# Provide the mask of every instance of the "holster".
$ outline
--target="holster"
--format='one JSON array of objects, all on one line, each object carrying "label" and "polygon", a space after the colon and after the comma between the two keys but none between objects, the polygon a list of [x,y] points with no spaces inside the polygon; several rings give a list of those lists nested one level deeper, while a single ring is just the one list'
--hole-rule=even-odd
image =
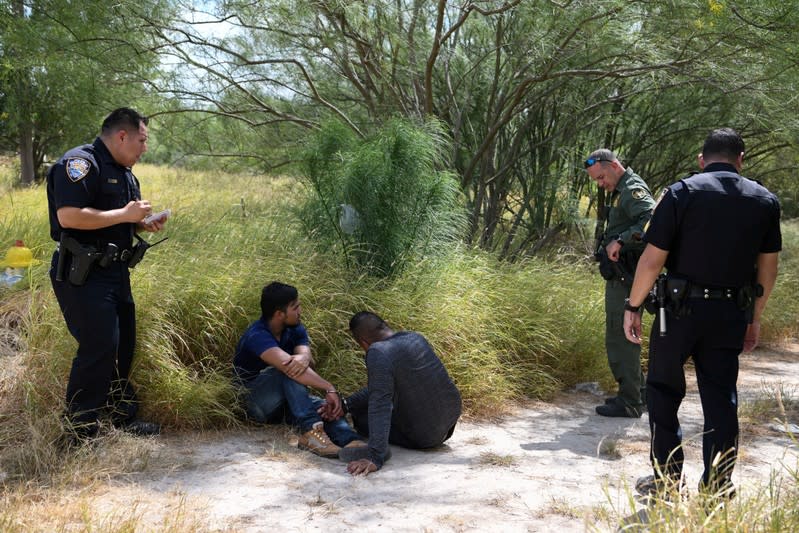
[{"label": "holster", "polygon": [[660,309],[665,309],[667,298],[666,279],[667,279],[665,274],[660,274],[656,279],[655,283],[643,303],[644,308],[649,314],[654,314],[658,313]]},{"label": "holster", "polygon": [[623,270],[630,274],[630,280],[634,275],[640,258],[645,248],[642,242],[635,241],[623,245],[619,253],[619,263],[622,269]]},{"label": "holster", "polygon": [[599,246],[595,254],[595,260],[599,263],[598,266],[599,272],[603,279],[610,281],[616,278],[617,273],[614,267],[614,263],[610,260],[604,247]]},{"label": "holster", "polygon": [[686,304],[691,284],[687,279],[668,277],[665,282],[666,292],[665,296],[668,310],[676,317],[680,317],[687,316],[690,312],[690,307]]},{"label": "holster", "polygon": [[101,258],[103,254],[98,252],[95,247],[82,244],[73,238],[62,232],[60,243],[59,254],[59,259],[57,269],[57,280],[60,273],[63,280],[63,271],[66,258],[63,255],[68,254],[70,259],[69,270],[67,274],[68,281],[74,285],[79,286],[84,284],[92,267],[97,260]]},{"label": "holster", "polygon": [[745,312],[745,316],[748,323],[751,323],[753,319],[756,298],[761,297],[764,291],[763,286],[755,282],[751,285],[744,286],[739,289],[737,295],[737,304],[739,308]]},{"label": "holster", "polygon": [[613,261],[608,257],[607,252],[604,246],[600,246],[595,253],[595,258],[599,263],[599,271],[601,276],[607,281],[616,280],[621,282],[629,287],[632,285],[634,269],[630,271],[622,260],[622,255],[620,252],[620,261]]}]

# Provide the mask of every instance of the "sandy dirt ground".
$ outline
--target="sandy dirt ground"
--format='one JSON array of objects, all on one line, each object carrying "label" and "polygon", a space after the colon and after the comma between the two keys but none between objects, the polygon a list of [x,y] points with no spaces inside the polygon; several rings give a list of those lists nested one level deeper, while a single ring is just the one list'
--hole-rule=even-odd
[{"label": "sandy dirt ground", "polygon": [[[144,522],[167,524],[171,513],[189,514],[206,528],[240,532],[283,531],[311,532],[366,531],[609,531],[617,528],[619,517],[632,515],[642,507],[631,496],[636,478],[650,473],[648,461],[649,419],[615,419],[596,416],[593,407],[602,401],[601,391],[583,392],[577,390],[563,393],[551,403],[534,402],[521,407],[512,415],[495,422],[462,421],[449,441],[439,449],[422,452],[393,447],[393,457],[382,470],[367,477],[351,477],[340,461],[320,458],[295,449],[296,437],[283,427],[259,427],[214,433],[167,433],[153,440],[148,464],[142,471],[111,480],[92,491],[90,506],[99,514],[134,505]],[[742,495],[766,487],[773,472],[784,472],[785,466],[796,469],[799,450],[790,437],[766,420],[742,428],[740,457],[733,479]],[[742,403],[771,395],[779,388],[796,397],[799,386],[799,344],[777,350],[761,351],[741,357],[740,397]],[[680,412],[686,443],[686,482],[693,492],[701,472],[701,411],[695,384],[689,367],[689,392]]]}]

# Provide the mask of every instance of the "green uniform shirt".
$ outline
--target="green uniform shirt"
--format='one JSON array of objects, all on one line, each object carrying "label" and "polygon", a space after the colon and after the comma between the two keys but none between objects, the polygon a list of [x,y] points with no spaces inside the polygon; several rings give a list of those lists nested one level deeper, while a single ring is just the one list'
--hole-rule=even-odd
[{"label": "green uniform shirt", "polygon": [[635,173],[628,167],[611,195],[610,202],[611,208],[608,217],[607,228],[603,247],[613,240],[620,239],[623,243],[628,244],[639,241],[644,233],[645,227],[650,218],[655,205],[655,202],[648,187],[641,177]]}]

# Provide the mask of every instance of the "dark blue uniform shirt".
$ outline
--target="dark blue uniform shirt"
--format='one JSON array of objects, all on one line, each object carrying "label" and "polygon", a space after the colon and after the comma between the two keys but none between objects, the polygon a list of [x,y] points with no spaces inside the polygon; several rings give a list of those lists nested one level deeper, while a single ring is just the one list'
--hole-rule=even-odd
[{"label": "dark blue uniform shirt", "polygon": [[755,181],[740,176],[732,164],[714,163],[705,167],[703,172],[684,179],[668,187],[654,212],[644,240],[660,249],[670,251],[665,264],[670,274],[681,277],[706,287],[732,288],[745,286],[752,282],[755,264],[759,253],[773,253],[781,250],[780,207],[777,197]]},{"label": "dark blue uniform shirt", "polygon": [[[98,138],[93,143],[74,148],[65,153],[59,161],[50,168],[47,178],[47,188],[51,239],[58,241],[63,230],[58,221],[57,210],[63,207],[73,207],[80,208],[89,207],[104,211],[121,208],[131,201],[141,199],[139,182],[129,168],[119,165],[113,158],[102,140]],[[121,249],[130,248],[136,224],[128,223],[121,223],[104,228],[93,230],[83,230],[69,229],[69,234],[78,241],[102,248],[105,243],[113,242]]]}]

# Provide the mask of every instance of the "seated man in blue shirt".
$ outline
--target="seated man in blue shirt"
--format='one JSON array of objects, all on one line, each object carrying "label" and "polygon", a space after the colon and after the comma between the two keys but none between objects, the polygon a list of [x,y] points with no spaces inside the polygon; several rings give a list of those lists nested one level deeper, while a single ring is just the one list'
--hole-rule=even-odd
[{"label": "seated man in blue shirt", "polygon": [[410,331],[393,332],[376,313],[360,312],[351,318],[349,326],[355,340],[366,352],[365,358],[368,378],[367,387],[344,399],[345,408],[351,415],[357,432],[369,436],[368,447],[344,449],[339,452],[339,458],[348,462],[348,471],[353,475],[366,475],[379,469],[390,456],[389,443],[412,449],[434,448],[450,438],[461,412],[461,396],[442,363],[424,337],[418,333]]},{"label": "seated man in blue shirt", "polygon": [[[248,327],[239,341],[234,358],[234,370],[237,383],[242,387],[244,407],[248,418],[261,423],[280,423],[284,421],[297,427],[301,433],[297,447],[324,457],[336,457],[342,446],[352,447],[365,446],[343,417],[333,421],[323,422],[317,411],[324,403],[330,413],[343,414],[340,398],[333,385],[311,369],[312,359],[307,332],[300,320],[301,308],[297,288],[278,282],[273,282],[263,288],[260,303],[262,316]],[[325,392],[325,400],[309,395],[308,386]]]}]

